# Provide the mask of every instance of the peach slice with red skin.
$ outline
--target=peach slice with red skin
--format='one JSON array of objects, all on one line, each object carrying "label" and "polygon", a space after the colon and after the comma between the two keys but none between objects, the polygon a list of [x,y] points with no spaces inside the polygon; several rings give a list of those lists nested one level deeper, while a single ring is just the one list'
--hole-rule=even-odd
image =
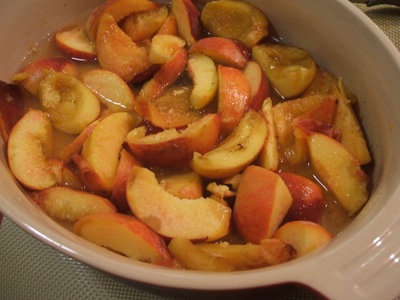
[{"label": "peach slice with red skin", "polygon": [[149,58],[149,50],[147,44],[141,45],[137,44],[127,35],[123,32],[114,18],[108,14],[104,14],[101,19],[99,24],[96,42],[98,60],[101,67],[115,73],[127,82],[131,81],[136,75],[141,73],[148,69],[151,65]]},{"label": "peach slice with red skin", "polygon": [[245,241],[258,244],[265,239],[271,238],[285,217],[293,201],[291,194],[281,177],[276,173],[258,166],[253,165],[246,168],[241,177],[233,210],[233,218],[237,230],[240,235]]},{"label": "peach slice with red skin", "polygon": [[37,204],[51,217],[61,220],[75,222],[86,215],[104,212],[116,212],[116,207],[107,199],[91,193],[80,190],[76,190],[66,187],[53,187],[43,190],[31,193],[32,200]]},{"label": "peach slice with red skin", "polygon": [[97,54],[95,44],[90,40],[86,34],[84,27],[77,25],[73,25],[57,31],[55,35],[55,43],[58,48],[62,52],[67,56],[73,59],[77,59],[81,60],[92,61],[97,58]]},{"label": "peach slice with red skin", "polygon": [[134,42],[138,42],[142,41],[146,39],[150,39],[160,28],[164,23],[168,16],[168,10],[167,6],[160,6],[150,10],[133,13],[126,17],[123,22],[121,28]]},{"label": "peach slice with red skin", "polygon": [[215,145],[219,138],[221,122],[219,114],[208,114],[199,121],[191,124],[183,131],[179,132],[175,129],[169,129],[155,134],[147,135],[145,127],[140,127],[136,128],[127,135],[126,140],[131,150],[144,164],[149,166],[172,167],[187,166],[190,162],[195,151],[199,153],[203,154],[212,149]]},{"label": "peach slice with red skin", "polygon": [[333,236],[325,228],[320,225],[313,222],[307,221],[292,221],[285,224],[278,228],[273,237],[285,243],[291,245],[295,250],[294,259],[305,255],[329,243]]},{"label": "peach slice with red skin", "polygon": [[159,29],[157,33],[157,34],[161,34],[176,35],[176,36],[179,35],[178,30],[177,24],[175,16],[171,15],[167,17],[167,18]]},{"label": "peach slice with red skin", "polygon": [[181,37],[187,42],[189,46],[194,44],[198,40],[202,33],[203,28],[200,19],[200,12],[198,8],[194,4],[191,0],[171,0],[171,11],[176,20],[178,31]]},{"label": "peach slice with red skin", "polygon": [[325,205],[323,192],[319,185],[312,181],[300,175],[288,172],[281,172],[279,174],[288,188],[293,198],[293,202],[284,220],[286,222],[297,220],[306,221],[310,221],[315,223],[319,223],[321,219],[324,206]]},{"label": "peach slice with red skin", "polygon": [[108,14],[112,16],[117,22],[119,22],[131,14],[150,10],[158,7],[158,5],[152,1],[144,0],[107,0],[96,8],[91,14],[87,20],[85,26],[89,37],[91,41],[96,41],[96,38],[98,31],[99,24],[101,19],[104,14]]},{"label": "peach slice with red skin", "polygon": [[163,239],[149,227],[135,217],[118,213],[98,213],[83,217],[74,225],[74,232],[83,238],[93,243],[106,248],[115,252],[136,260],[161,266],[169,267],[173,267],[173,260]]},{"label": "peach slice with red skin", "polygon": [[251,89],[250,84],[243,72],[235,68],[221,65],[218,65],[218,112],[221,116],[221,131],[224,136],[230,134],[240,121],[249,108],[251,99]]},{"label": "peach slice with red skin", "polygon": [[207,37],[199,40],[191,46],[189,50],[189,54],[201,53],[208,56],[213,59],[215,63],[221,64],[232,67],[239,68],[243,68],[250,59],[250,54],[246,46],[240,42],[232,40],[227,38],[215,37]]},{"label": "peach slice with red skin", "polygon": [[70,59],[65,58],[61,57],[51,57],[49,58],[45,58],[31,63],[22,68],[18,73],[14,74],[11,78],[12,81],[16,82],[22,86],[30,93],[35,96],[37,96],[38,87],[40,83],[47,74],[49,70],[69,74],[75,77],[79,76],[80,72],[76,63]]},{"label": "peach slice with red skin", "polygon": [[264,102],[270,95],[270,88],[269,83],[267,77],[265,73],[257,62],[250,60],[252,61],[248,61],[243,70],[243,72],[247,79],[250,84],[251,92],[250,108],[256,111],[260,110]]},{"label": "peach slice with red skin", "polygon": [[19,182],[26,187],[32,190],[41,190],[56,185],[57,179],[52,170],[52,164],[50,160],[53,149],[53,130],[49,118],[46,113],[37,110],[31,109],[18,121],[12,129],[9,136],[7,147],[8,162],[12,173]]},{"label": "peach slice with red skin", "polygon": [[210,198],[186,199],[179,198],[167,192],[158,182],[154,173],[146,168],[134,167],[127,185],[127,199],[132,212],[139,219],[161,235],[169,238],[180,237],[195,240],[214,241],[226,235],[229,230],[231,212],[230,208]]}]

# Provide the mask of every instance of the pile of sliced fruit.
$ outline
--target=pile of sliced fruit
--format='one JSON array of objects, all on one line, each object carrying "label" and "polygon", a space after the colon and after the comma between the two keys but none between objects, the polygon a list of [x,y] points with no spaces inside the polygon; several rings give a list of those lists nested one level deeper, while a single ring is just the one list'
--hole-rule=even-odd
[{"label": "pile of sliced fruit", "polygon": [[[36,204],[55,220],[71,224],[74,232],[85,239],[136,260],[169,267],[214,271],[236,271],[279,264],[306,254],[328,243],[334,235],[334,229],[324,225],[328,218],[339,220],[354,217],[368,200],[368,177],[361,167],[372,161],[360,126],[352,107],[356,99],[345,87],[339,78],[318,66],[307,51],[280,43],[269,34],[269,21],[263,11],[249,3],[229,0],[198,3],[187,0],[174,0],[165,5],[146,0],[107,0],[91,13],[84,26],[75,25],[56,31],[54,45],[63,55],[32,61],[12,77],[13,84],[0,83],[0,130],[5,144],[10,170],[18,181],[29,193]],[[329,211],[337,215],[329,217]]]}]

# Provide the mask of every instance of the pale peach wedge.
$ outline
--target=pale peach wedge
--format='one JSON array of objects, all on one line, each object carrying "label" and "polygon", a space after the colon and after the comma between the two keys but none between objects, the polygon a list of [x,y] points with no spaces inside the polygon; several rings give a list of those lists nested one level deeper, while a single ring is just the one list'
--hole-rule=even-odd
[{"label": "pale peach wedge", "polygon": [[201,24],[200,17],[200,12],[198,8],[194,4],[191,0],[171,0],[171,11],[176,20],[178,31],[180,35],[189,45],[193,45],[201,35],[203,29]]},{"label": "pale peach wedge", "polygon": [[30,93],[36,97],[39,84],[48,73],[49,70],[57,72],[67,73],[77,78],[80,72],[76,63],[70,59],[65,58],[61,57],[51,57],[49,58],[45,58],[31,63],[22,68],[18,73],[14,74],[11,78],[12,81],[16,82],[22,86]]},{"label": "pale peach wedge", "polygon": [[167,192],[158,182],[154,173],[146,168],[134,167],[127,185],[127,197],[129,205],[133,214],[138,218],[164,237],[173,238],[177,237],[195,240],[213,241],[226,235],[229,229],[231,212],[230,208],[210,198],[186,199],[179,198]]},{"label": "pale peach wedge", "polygon": [[350,216],[356,214],[368,200],[369,194],[367,189],[368,177],[365,172],[361,169],[359,161],[341,144],[332,138],[320,133],[313,133],[307,139],[308,148],[312,167],[317,176],[335,196],[340,205],[347,211]]},{"label": "pale peach wedge", "polygon": [[193,107],[198,110],[203,108],[206,106],[216,97],[218,89],[218,77],[217,68],[213,60],[207,56],[202,54],[194,54],[189,56],[187,67],[187,72],[193,83],[193,89],[190,96],[190,101]]},{"label": "pale peach wedge", "polygon": [[231,39],[219,37],[207,37],[199,40],[191,46],[189,50],[189,54],[201,53],[208,56],[213,59],[215,63],[221,64],[233,67],[239,68],[243,68],[250,59],[250,54],[246,46],[239,41],[235,41]]},{"label": "pale peach wedge", "polygon": [[83,158],[98,174],[104,183],[103,189],[107,192],[112,192],[114,185],[119,162],[119,158],[126,135],[134,126],[134,121],[130,114],[125,112],[119,112],[111,114],[100,121],[86,140],[83,146],[81,154]]},{"label": "pale peach wedge", "polygon": [[176,51],[185,46],[185,41],[181,38],[177,36],[173,35],[161,34],[156,34],[152,39],[149,52],[149,59],[152,64],[164,64],[169,62],[172,58],[176,52]]},{"label": "pale peach wedge", "polygon": [[229,135],[237,125],[238,125],[242,118],[249,108],[251,99],[251,89],[250,84],[243,72],[236,68],[220,65],[218,65],[218,112],[221,116],[221,131],[224,136]]},{"label": "pale peach wedge", "polygon": [[241,177],[233,210],[233,218],[235,226],[239,234],[245,241],[258,244],[265,239],[271,238],[285,217],[292,204],[293,200],[289,190],[280,176],[276,173],[258,166],[253,165],[246,168]]},{"label": "pale peach wedge", "polygon": [[146,39],[150,39],[160,28],[164,23],[168,16],[168,10],[167,6],[163,5],[152,9],[130,14],[123,22],[121,27],[126,34],[131,37],[134,42],[138,42],[142,41]]},{"label": "pale peach wedge", "polygon": [[276,231],[273,237],[285,243],[291,245],[295,250],[294,259],[305,255],[325,245],[330,242],[333,236],[325,228],[318,224],[312,222],[306,221],[293,221],[284,224]]},{"label": "pale peach wedge", "polygon": [[252,60],[248,61],[243,70],[243,72],[247,79],[250,84],[251,92],[250,108],[257,111],[261,109],[265,100],[270,96],[270,88],[268,80],[266,74],[258,63]]},{"label": "pale peach wedge", "polygon": [[148,69],[151,65],[149,58],[149,50],[147,44],[141,45],[137,44],[127,35],[126,35],[118,25],[117,21],[110,14],[104,14],[100,20],[96,41],[97,54],[99,63],[101,67],[115,73],[127,82],[131,81],[136,75],[141,73]]},{"label": "pale peach wedge", "polygon": [[259,113],[249,110],[244,116],[238,125],[231,134],[227,137],[214,149],[202,155],[199,153],[195,152],[191,164],[192,169],[203,177],[216,179],[219,178],[226,178],[238,174],[254,161],[259,153],[265,141],[267,133],[266,123]]},{"label": "pale peach wedge", "polygon": [[97,54],[96,50],[95,43],[90,40],[86,34],[84,27],[79,25],[73,25],[57,31],[55,35],[55,43],[62,53],[71,58],[76,59],[90,61],[97,59]]},{"label": "pale peach wedge", "polygon": [[266,16],[259,8],[252,4],[240,1],[209,1],[204,7],[201,14],[201,21],[206,30],[214,36],[229,38],[238,40],[242,42],[250,49],[261,40],[268,35],[268,21]]},{"label": "pale peach wedge", "polygon": [[173,173],[162,176],[160,182],[164,189],[169,193],[179,198],[194,199],[201,198],[203,194],[203,180],[196,172],[190,171],[173,172]]},{"label": "pale peach wedge", "polygon": [[84,128],[95,120],[100,115],[100,105],[99,101],[93,93],[78,79],[68,74],[57,72],[49,72],[40,83],[38,89],[38,96],[42,107],[49,115],[53,126],[64,132],[72,134],[79,134]]},{"label": "pale peach wedge", "polygon": [[8,162],[12,173],[19,182],[26,187],[33,190],[41,190],[53,186],[57,183],[57,179],[55,175],[52,171],[52,165],[49,159],[51,157],[53,149],[53,130],[49,118],[47,114],[38,110],[31,109],[18,121],[10,132],[7,148]]},{"label": "pale peach wedge", "polygon": [[252,49],[253,59],[261,65],[271,84],[282,97],[287,98],[293,98],[298,96],[307,89],[307,88],[311,83],[316,73],[316,66],[315,62],[308,52],[300,48],[283,45],[263,43],[265,44],[255,45]]},{"label": "pale peach wedge", "polygon": [[66,187],[52,187],[44,190],[30,193],[32,200],[42,208],[49,216],[59,220],[74,222],[87,215],[96,213],[107,212],[116,212],[116,207],[107,199],[91,193],[80,190],[76,190]]},{"label": "pale peach wedge", "polygon": [[110,71],[103,69],[93,69],[82,74],[81,79],[84,84],[96,95],[99,100],[109,108],[111,112],[126,111],[132,110],[134,106],[135,96],[133,92],[126,82],[122,78],[116,74]]},{"label": "pale peach wedge", "polygon": [[83,217],[75,224],[74,229],[75,233],[88,241],[116,252],[132,259],[148,263],[172,268],[173,262],[172,258],[164,241],[161,237],[145,224],[132,216],[116,213],[98,213]]},{"label": "pale peach wedge", "polygon": [[131,14],[150,10],[158,7],[158,5],[152,1],[144,0],[106,0],[93,11],[89,17],[86,23],[86,29],[89,37],[92,41],[96,41],[96,38],[98,31],[99,24],[101,19],[104,14],[108,14],[112,16],[117,22],[119,22]]},{"label": "pale peach wedge", "polygon": [[175,129],[170,129],[154,134],[146,135],[146,129],[143,127],[138,127],[132,130],[126,137],[126,141],[132,151],[144,164],[149,166],[172,167],[187,166],[190,162],[195,151],[199,153],[203,154],[212,149],[218,141],[220,132],[221,123],[219,114],[208,114],[199,121],[193,123],[180,133]]}]

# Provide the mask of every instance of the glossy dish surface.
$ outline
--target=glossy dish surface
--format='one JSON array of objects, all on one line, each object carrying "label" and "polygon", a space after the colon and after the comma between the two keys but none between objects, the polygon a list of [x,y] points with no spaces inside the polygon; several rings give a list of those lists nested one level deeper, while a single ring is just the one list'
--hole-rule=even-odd
[{"label": "glossy dish surface", "polygon": [[[251,1],[263,9],[286,43],[302,47],[309,51],[320,65],[342,77],[360,100],[360,115],[375,160],[374,187],[370,201],[353,223],[324,248],[303,258],[279,266],[243,272],[221,274],[168,270],[130,260],[88,243],[56,224],[28,200],[10,173],[3,153],[1,154],[0,175],[0,210],[15,223],[36,237],[62,252],[97,268],[125,278],[166,287],[217,290],[248,288],[270,285],[286,282],[295,282],[309,286],[329,298],[393,298],[400,294],[397,281],[400,276],[398,265],[400,258],[399,238],[394,235],[400,228],[400,220],[397,209],[400,203],[400,189],[398,185],[400,174],[396,164],[396,150],[400,145],[400,134],[399,130],[400,110],[397,103],[400,87],[396,79],[400,77],[400,54],[385,35],[364,15],[346,1],[285,1]],[[57,1],[50,4],[46,1],[16,1],[5,5],[2,15],[4,25],[0,30],[0,36],[4,43],[0,53],[2,59],[1,80],[7,81],[18,68],[26,53],[39,41],[48,38],[54,29],[70,23],[78,15],[86,13],[102,1],[88,1],[84,3],[77,1]],[[17,20],[31,20],[25,23]]]}]

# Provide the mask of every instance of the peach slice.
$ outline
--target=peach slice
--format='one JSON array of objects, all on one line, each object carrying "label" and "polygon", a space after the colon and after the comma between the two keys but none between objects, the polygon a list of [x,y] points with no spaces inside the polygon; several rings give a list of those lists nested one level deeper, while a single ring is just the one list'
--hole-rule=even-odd
[{"label": "peach slice", "polygon": [[214,179],[231,177],[237,174],[246,168],[249,164],[253,162],[259,153],[265,141],[267,133],[266,123],[262,117],[256,112],[249,110],[244,116],[238,125],[231,134],[222,141],[215,149],[211,150],[203,155],[199,153],[195,152],[191,164],[192,169],[201,176]]},{"label": "peach slice", "polygon": [[248,61],[244,68],[243,72],[247,79],[250,84],[251,92],[250,108],[256,111],[261,109],[265,100],[270,96],[270,88],[269,83],[267,77],[265,73],[261,67],[257,62],[250,60],[252,61]]},{"label": "peach slice", "polygon": [[173,35],[160,34],[156,34],[153,38],[150,46],[149,59],[152,64],[164,64],[169,62],[172,58],[176,52],[176,51],[185,46],[185,41],[181,38],[177,36]]},{"label": "peach slice", "polygon": [[332,234],[328,232],[325,228],[318,224],[312,222],[306,221],[293,221],[284,224],[276,231],[273,237],[280,240],[285,243],[291,245],[295,250],[294,259],[305,255],[327,244],[333,238]]},{"label": "peach slice", "polygon": [[86,215],[104,212],[116,212],[115,206],[107,199],[91,193],[80,190],[76,190],[66,187],[53,187],[43,190],[31,193],[32,200],[42,208],[50,217],[71,222],[75,222]]},{"label": "peach slice", "polygon": [[63,161],[58,159],[50,159],[52,171],[55,175],[57,179],[57,186],[67,187],[73,189],[80,190],[84,190],[85,186],[82,180],[80,175],[75,169],[73,165],[68,162]]},{"label": "peach slice", "polygon": [[120,212],[129,212],[129,206],[127,202],[126,195],[126,188],[128,179],[130,175],[131,171],[134,166],[142,166],[142,164],[132,155],[126,150],[122,148],[120,158],[116,175],[115,180],[114,186],[112,191],[111,198],[113,202],[117,207]]},{"label": "peach slice", "polygon": [[75,224],[74,229],[75,233],[85,239],[91,242],[125,256],[139,261],[167,267],[173,267],[172,258],[164,241],[161,237],[145,224],[132,216],[116,213],[98,213],[83,217]]},{"label": "peach slice", "polygon": [[206,106],[214,99],[217,94],[218,88],[218,75],[216,66],[213,60],[207,56],[202,54],[194,54],[189,56],[187,67],[187,72],[193,83],[193,89],[190,96],[190,101],[193,107],[198,110],[202,109]]},{"label": "peach slice", "polygon": [[110,71],[103,69],[93,69],[82,74],[81,79],[84,84],[96,95],[99,100],[109,108],[111,112],[126,111],[132,110],[134,106],[135,96],[133,92],[126,82],[120,77],[114,73]]},{"label": "peach slice", "polygon": [[104,14],[110,14],[118,23],[122,20],[133,13],[137,13],[139,12],[146,11],[159,7],[156,3],[146,0],[107,0],[97,7],[91,14],[86,22],[86,29],[89,37],[92,41],[96,41],[96,36],[97,36],[99,24],[101,19]]},{"label": "peach slice", "polygon": [[99,116],[100,112],[100,103],[94,94],[78,79],[68,74],[57,72],[51,72],[41,81],[38,90],[38,96],[42,107],[49,115],[53,126],[64,132],[72,134],[79,134],[82,130]]},{"label": "peach slice", "polygon": [[9,137],[9,135],[11,130],[17,122],[21,119],[24,114],[24,97],[22,92],[22,88],[18,85],[12,84],[8,84],[0,80],[0,135],[6,145]]},{"label": "peach slice", "polygon": [[178,237],[185,238],[192,240],[201,240],[212,241],[220,238],[224,236],[228,233],[230,223],[231,209],[210,198],[186,199],[179,198],[171,194],[164,190],[157,180],[154,173],[148,169],[139,167],[134,167],[127,185],[127,197],[132,213],[154,230],[163,236],[170,238]]},{"label": "peach slice", "polygon": [[285,217],[292,204],[293,199],[287,186],[280,176],[276,173],[258,166],[253,165],[246,168],[241,177],[233,210],[233,217],[237,231],[245,241],[258,244],[264,239],[271,238]]},{"label": "peach slice", "polygon": [[160,28],[164,23],[168,16],[168,10],[167,6],[163,5],[149,10],[130,14],[123,22],[121,27],[124,32],[135,42],[139,42],[152,37]]},{"label": "peach slice", "polygon": [[216,256],[208,253],[202,250],[194,244],[187,238],[176,237],[171,240],[168,246],[170,252],[186,269],[193,270],[213,272],[228,272],[235,271],[234,265],[230,262],[228,258]]},{"label": "peach slice", "polygon": [[361,168],[359,162],[342,144],[330,137],[319,133],[313,133],[307,139],[307,143],[312,167],[317,176],[336,197],[339,203],[348,213],[351,216],[357,213],[368,200],[369,194],[367,189],[368,177]]},{"label": "peach slice", "polygon": [[98,60],[101,67],[115,73],[127,82],[131,81],[136,75],[141,73],[148,69],[151,65],[149,59],[148,46],[144,45],[139,45],[132,41],[132,39],[122,31],[115,19],[110,14],[104,14],[101,19],[99,24],[96,42]]},{"label": "peach slice", "polygon": [[11,80],[18,83],[26,89],[30,93],[36,97],[39,84],[48,73],[49,70],[65,73],[77,77],[80,72],[76,63],[69,59],[60,57],[52,57],[48,58],[45,58],[31,63],[22,68],[20,71],[11,77]]},{"label": "peach slice", "polygon": [[204,28],[214,36],[223,37],[238,40],[242,42],[250,49],[256,44],[268,35],[268,21],[266,16],[259,8],[252,4],[240,1],[209,1],[204,7],[201,14],[201,20]]},{"label": "peach slice", "polygon": [[179,198],[190,199],[194,199],[201,198],[203,194],[203,180],[196,172],[190,171],[173,172],[173,173],[162,176],[160,182],[164,189],[169,193]]},{"label": "peach slice", "polygon": [[207,37],[199,40],[191,46],[189,50],[189,54],[201,53],[208,56],[213,59],[216,63],[238,68],[243,68],[250,59],[250,54],[248,50],[245,45],[238,41],[232,40],[227,38],[217,37]]},{"label": "peach slice", "polygon": [[194,151],[203,154],[212,149],[217,142],[219,137],[221,123],[219,115],[215,114],[208,114],[199,121],[191,124],[184,130],[180,133],[175,129],[169,129],[155,134],[145,135],[147,130],[143,127],[138,127],[133,130],[127,135],[126,140],[131,150],[145,165],[165,167],[169,166],[172,167],[187,166],[192,158]]},{"label": "peach slice", "polygon": [[306,221],[310,221],[315,223],[319,223],[321,219],[323,210],[325,204],[323,191],[316,183],[300,175],[288,172],[281,172],[279,174],[288,188],[293,198],[293,202],[285,218],[285,222],[297,220]]},{"label": "peach slice", "polygon": [[316,73],[316,66],[315,62],[308,52],[300,48],[281,45],[263,43],[265,44],[255,45],[252,50],[253,59],[261,65],[269,80],[272,85],[281,96],[285,98],[293,98],[298,96],[307,89],[307,88],[311,83]]},{"label": "peach slice", "polygon": [[199,9],[195,6],[191,0],[171,0],[171,11],[176,20],[177,24],[178,31],[181,37],[187,42],[189,46],[194,44],[198,39],[202,33],[203,28],[202,27],[200,19],[200,13]]},{"label": "peach slice", "polygon": [[273,107],[271,98],[269,98],[264,101],[261,112],[260,113],[263,117],[266,123],[267,129],[267,136],[264,144],[258,156],[257,162],[260,166],[275,172],[279,168],[280,159],[278,146],[275,127],[273,116]]},{"label": "peach slice", "polygon": [[125,112],[117,112],[119,113],[114,113],[102,119],[84,143],[81,154],[83,159],[95,170],[104,183],[103,189],[107,192],[112,192],[114,185],[119,162],[119,158],[123,143],[127,134],[134,127],[134,121],[130,114]]},{"label": "peach slice", "polygon": [[245,75],[238,69],[221,65],[218,65],[218,112],[221,116],[221,131],[224,136],[230,134],[240,121],[248,109],[249,109],[251,90],[250,84]]},{"label": "peach slice", "polygon": [[91,61],[97,59],[97,54],[95,45],[87,36],[84,27],[77,25],[73,25],[57,31],[55,35],[55,43],[58,48],[63,53],[67,56],[74,59]]},{"label": "peach slice", "polygon": [[166,19],[162,25],[159,29],[157,33],[157,34],[161,34],[176,35],[176,37],[179,33],[178,32],[177,24],[175,16],[171,15],[169,15]]},{"label": "peach slice", "polygon": [[8,162],[12,173],[21,184],[30,189],[35,190],[41,190],[53,186],[57,183],[57,179],[55,175],[52,171],[52,165],[49,159],[51,157],[53,149],[53,130],[49,118],[46,113],[37,110],[31,109],[18,121],[10,132],[7,148]]},{"label": "peach slice", "polygon": [[242,244],[230,244],[226,242],[214,243],[201,243],[195,244],[196,247],[209,254],[219,257],[228,258],[236,270],[243,270],[259,268],[268,266],[277,265],[289,261],[292,257],[294,253],[294,249],[289,245],[277,239],[263,239],[260,244],[254,244],[250,243]]}]

